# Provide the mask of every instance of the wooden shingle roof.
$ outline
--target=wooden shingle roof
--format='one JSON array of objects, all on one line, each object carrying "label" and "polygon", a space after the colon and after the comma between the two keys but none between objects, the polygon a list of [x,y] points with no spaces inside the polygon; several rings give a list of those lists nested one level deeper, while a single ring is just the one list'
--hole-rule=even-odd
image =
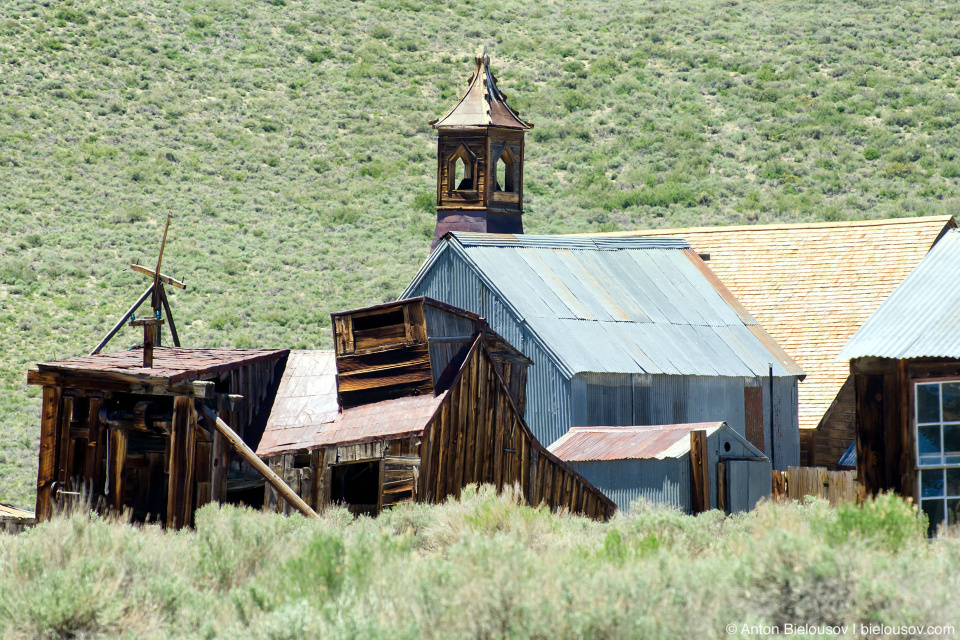
[{"label": "wooden shingle roof", "polygon": [[836,360],[842,346],[903,280],[947,230],[958,225],[950,215],[929,217],[834,223],[788,224],[643,230],[602,234],[596,236],[668,236],[685,238],[699,254],[709,254],[708,266],[776,341],[800,365],[808,377],[799,384],[799,428],[816,429],[849,374],[849,363]]}]

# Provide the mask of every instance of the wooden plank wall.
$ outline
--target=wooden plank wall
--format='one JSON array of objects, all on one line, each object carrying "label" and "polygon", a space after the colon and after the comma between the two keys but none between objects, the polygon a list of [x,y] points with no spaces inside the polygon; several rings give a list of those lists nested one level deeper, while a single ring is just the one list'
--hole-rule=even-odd
[{"label": "wooden plank wall", "polygon": [[[422,301],[416,300],[348,314],[334,315],[333,319],[338,377],[337,381],[340,406],[346,408],[397,397],[434,392],[433,377]],[[377,325],[378,318],[392,323],[402,318],[401,324]],[[375,326],[362,330],[356,329],[362,322]]]},{"label": "wooden plank wall", "polygon": [[[38,523],[49,519],[55,509],[49,488],[56,482],[61,492],[90,492],[96,508],[103,497],[105,505],[115,510],[131,509],[136,520],[163,518],[176,527],[190,525],[195,509],[211,501],[224,501],[230,454],[228,444],[197,427],[194,399],[188,396],[148,395],[96,390],[96,378],[83,379],[83,388],[49,385],[43,387],[36,512]],[[240,433],[252,422],[268,397],[270,385],[276,376],[277,360],[252,364],[224,373],[218,383],[223,391],[243,395],[243,400],[235,410],[223,410],[220,415]],[[108,428],[100,423],[99,412],[103,405],[130,409],[147,397],[161,413],[174,410],[175,419],[170,434],[138,428]]]},{"label": "wooden plank wall", "polygon": [[838,469],[837,462],[855,438],[855,395],[853,377],[848,377],[814,433],[812,440],[812,447],[807,466],[817,466],[832,469]]},{"label": "wooden plank wall", "polygon": [[789,467],[787,471],[773,470],[772,485],[772,498],[779,501],[788,500],[796,500],[803,504],[807,495],[827,499],[834,508],[842,503],[863,500],[856,478],[856,472],[851,470],[843,471],[831,470],[821,467]]},{"label": "wooden plank wall", "polygon": [[478,339],[437,413],[427,426],[424,435],[419,492],[422,501],[440,502],[449,495],[458,495],[467,484],[488,482],[500,490],[506,486],[517,484],[531,505],[544,504],[554,509],[565,508],[603,521],[613,514],[616,505],[548,451],[533,437],[518,411],[485,346]]}]

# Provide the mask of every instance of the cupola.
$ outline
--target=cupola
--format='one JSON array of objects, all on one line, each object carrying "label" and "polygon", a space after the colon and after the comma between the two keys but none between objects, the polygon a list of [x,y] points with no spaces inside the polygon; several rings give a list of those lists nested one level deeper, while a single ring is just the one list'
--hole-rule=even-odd
[{"label": "cupola", "polygon": [[437,217],[433,246],[449,231],[464,231],[522,234],[524,133],[534,125],[520,119],[519,114],[506,104],[506,96],[498,89],[496,79],[491,72],[489,56],[483,51],[475,59],[475,70],[468,83],[468,87],[457,103],[441,117],[430,122],[438,131]]}]

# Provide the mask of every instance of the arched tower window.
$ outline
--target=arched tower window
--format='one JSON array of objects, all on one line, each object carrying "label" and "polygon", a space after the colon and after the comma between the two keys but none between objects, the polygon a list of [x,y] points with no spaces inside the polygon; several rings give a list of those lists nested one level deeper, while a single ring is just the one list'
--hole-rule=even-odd
[{"label": "arched tower window", "polygon": [[495,176],[495,190],[501,192],[512,193],[516,193],[516,165],[514,156],[508,147],[505,146],[495,161],[495,168],[493,173]]},{"label": "arched tower window", "polygon": [[476,191],[476,157],[465,144],[460,143],[454,153],[449,157],[447,166],[450,191]]}]

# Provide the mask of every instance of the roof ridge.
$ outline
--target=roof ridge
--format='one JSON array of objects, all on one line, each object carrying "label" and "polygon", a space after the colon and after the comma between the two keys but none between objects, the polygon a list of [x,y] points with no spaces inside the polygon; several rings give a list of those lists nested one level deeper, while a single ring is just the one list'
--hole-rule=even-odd
[{"label": "roof ridge", "polygon": [[891,226],[907,224],[917,224],[939,222],[947,223],[955,219],[952,215],[945,214],[936,216],[926,216],[907,218],[893,218],[877,220],[862,220],[835,222],[797,223],[773,223],[756,225],[726,225],[670,228],[664,229],[638,229],[627,231],[569,234],[596,238],[601,237],[617,238],[628,237],[662,235],[673,235],[683,232],[695,231],[700,232],[721,232],[750,230],[759,231],[771,231],[791,229],[842,228],[850,228],[870,226]]}]

